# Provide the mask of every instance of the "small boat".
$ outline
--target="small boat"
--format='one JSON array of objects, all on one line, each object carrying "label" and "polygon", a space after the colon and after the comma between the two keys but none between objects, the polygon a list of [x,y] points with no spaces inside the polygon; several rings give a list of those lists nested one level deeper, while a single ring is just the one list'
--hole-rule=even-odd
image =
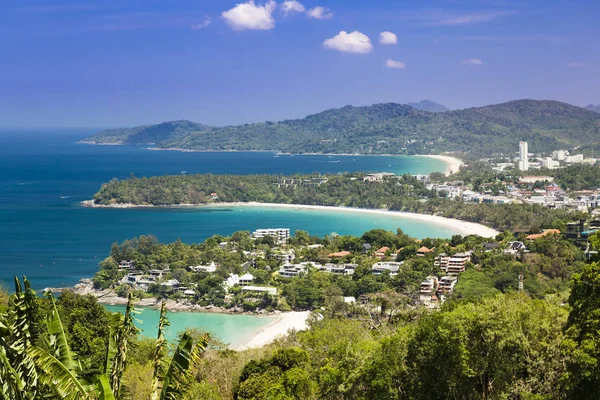
[{"label": "small boat", "polygon": [[186,172],[188,171],[182,171],[179,173],[184,174],[188,173]]}]

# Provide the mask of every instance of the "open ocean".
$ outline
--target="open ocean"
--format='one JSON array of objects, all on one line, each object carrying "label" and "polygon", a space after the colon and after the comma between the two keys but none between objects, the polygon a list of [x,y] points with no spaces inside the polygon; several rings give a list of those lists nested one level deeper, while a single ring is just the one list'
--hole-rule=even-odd
[{"label": "open ocean", "polygon": [[210,209],[93,209],[81,207],[79,201],[90,199],[103,183],[115,177],[142,176],[187,173],[223,173],[240,174],[263,173],[332,173],[350,171],[382,171],[400,173],[427,173],[444,170],[444,163],[438,160],[418,157],[338,156],[275,156],[271,153],[191,153],[167,151],[151,151],[135,146],[95,146],[75,143],[95,131],[75,130],[0,131],[0,278],[11,290],[13,275],[26,275],[35,289],[72,285],[81,278],[94,276],[98,264],[109,252],[112,243],[144,234],[153,234],[163,241],[182,240],[189,243],[198,242],[215,234],[230,235],[233,231],[272,227],[288,227],[293,230],[303,229],[320,236],[334,232],[341,234],[360,234],[372,228],[401,229],[415,237],[436,236],[445,237],[452,234],[447,230],[422,223],[369,215],[356,216],[349,213],[329,213],[321,211],[273,210],[258,208]]}]

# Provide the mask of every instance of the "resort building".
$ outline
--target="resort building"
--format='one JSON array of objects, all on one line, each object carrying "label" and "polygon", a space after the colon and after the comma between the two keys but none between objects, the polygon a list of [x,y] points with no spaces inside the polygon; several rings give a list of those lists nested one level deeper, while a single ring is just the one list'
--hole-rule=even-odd
[{"label": "resort building", "polygon": [[271,255],[271,256],[280,262],[285,263],[290,263],[294,261],[295,259],[295,253],[293,249],[289,249],[291,250],[280,250]]},{"label": "resort building", "polygon": [[278,272],[280,277],[289,278],[298,277],[304,275],[308,272],[309,265],[317,266],[316,265],[320,266],[320,264],[306,263],[294,264],[286,263],[281,266]]},{"label": "resort building", "polygon": [[318,265],[314,265],[318,270],[322,272],[326,272],[337,275],[350,275],[354,274],[355,270],[358,265],[356,264],[334,264],[329,263],[320,266]]},{"label": "resort building", "polygon": [[328,254],[328,257],[333,258],[342,258],[348,256],[352,254],[350,251],[339,251],[341,252],[336,252]]},{"label": "resort building", "polygon": [[458,277],[454,276],[443,276],[439,281],[438,291],[445,294],[450,293],[452,292],[458,280]]},{"label": "resort building", "polygon": [[526,238],[527,240],[531,241],[544,237],[548,235],[560,235],[561,231],[557,229],[546,229],[542,231],[542,233],[528,235]]},{"label": "resort building", "polygon": [[448,260],[448,264],[445,272],[449,275],[456,275],[465,271],[466,264],[470,261],[470,253],[466,252],[467,253],[458,253],[454,255]]},{"label": "resort building", "polygon": [[386,253],[390,251],[389,247],[385,246],[379,249],[374,253],[375,257],[382,259],[386,257]]},{"label": "resort building", "polygon": [[448,270],[447,269],[450,258],[446,253],[442,253],[437,256],[436,261],[434,261],[434,266],[438,266],[444,271]]},{"label": "resort building", "polygon": [[420,301],[424,302],[431,300],[431,296],[437,291],[438,285],[438,281],[437,277],[433,276],[428,276],[420,285],[419,291],[420,297]]},{"label": "resort building", "polygon": [[201,272],[212,273],[216,272],[217,266],[214,262],[210,262],[212,263],[209,265],[205,265],[189,266],[188,269],[193,272]]},{"label": "resort building", "polygon": [[277,294],[277,288],[273,287],[265,286],[245,286],[240,289],[245,292],[250,292],[267,293],[272,296],[276,296]]},{"label": "resort building", "polygon": [[377,262],[372,267],[372,273],[375,275],[380,275],[387,271],[388,271],[390,276],[396,276],[403,263],[404,262]]},{"label": "resort building", "polygon": [[251,234],[255,238],[263,238],[267,236],[272,236],[277,244],[286,244],[290,237],[290,230],[287,228],[274,228],[272,229],[258,229]]},{"label": "resort building", "polygon": [[239,277],[239,279],[238,284],[241,286],[245,286],[250,284],[253,283],[254,277],[252,274],[248,273],[245,274]]},{"label": "resort building", "polygon": [[417,250],[417,254],[416,255],[421,257],[425,256],[430,253],[435,249],[430,249],[425,246],[423,246]]}]

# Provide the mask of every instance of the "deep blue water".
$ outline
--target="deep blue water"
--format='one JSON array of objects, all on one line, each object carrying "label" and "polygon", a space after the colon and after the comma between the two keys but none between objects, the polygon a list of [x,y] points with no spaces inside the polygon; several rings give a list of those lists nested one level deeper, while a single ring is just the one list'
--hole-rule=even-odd
[{"label": "deep blue water", "polygon": [[114,177],[125,178],[133,174],[137,176],[188,173],[230,173],[234,174],[315,172],[330,173],[350,171],[386,171],[400,173],[426,173],[443,170],[444,164],[438,160],[416,157],[289,156],[274,157],[272,153],[188,153],[165,151],[150,151],[134,146],[96,146],[75,144],[92,131],[13,131],[0,132],[0,279],[12,286],[12,276],[26,274],[35,288],[71,285],[83,277],[92,277],[96,270],[98,262],[106,256],[112,243],[143,234],[153,234],[163,241],[171,241],[180,238],[185,242],[197,242],[215,234],[228,235],[235,231],[279,226],[305,230],[321,236],[333,232],[344,234],[359,234],[376,226],[394,230],[399,226],[414,237],[449,236],[451,232],[424,224],[383,217],[307,211],[250,209],[92,209],[80,207],[79,202],[91,198],[102,183]]}]

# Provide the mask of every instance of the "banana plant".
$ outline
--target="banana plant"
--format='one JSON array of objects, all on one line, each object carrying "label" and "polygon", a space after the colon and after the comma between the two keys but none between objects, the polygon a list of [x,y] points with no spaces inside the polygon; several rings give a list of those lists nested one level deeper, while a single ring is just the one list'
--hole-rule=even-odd
[{"label": "banana plant", "polygon": [[194,344],[193,338],[185,331],[170,361],[167,369],[165,369],[165,355],[166,341],[164,337],[164,328],[170,325],[166,316],[166,307],[164,301],[161,305],[161,309],[154,360],[154,368],[151,400],[162,400],[181,399],[190,388],[193,378],[193,373],[197,367],[206,348],[211,337],[206,333]]}]

